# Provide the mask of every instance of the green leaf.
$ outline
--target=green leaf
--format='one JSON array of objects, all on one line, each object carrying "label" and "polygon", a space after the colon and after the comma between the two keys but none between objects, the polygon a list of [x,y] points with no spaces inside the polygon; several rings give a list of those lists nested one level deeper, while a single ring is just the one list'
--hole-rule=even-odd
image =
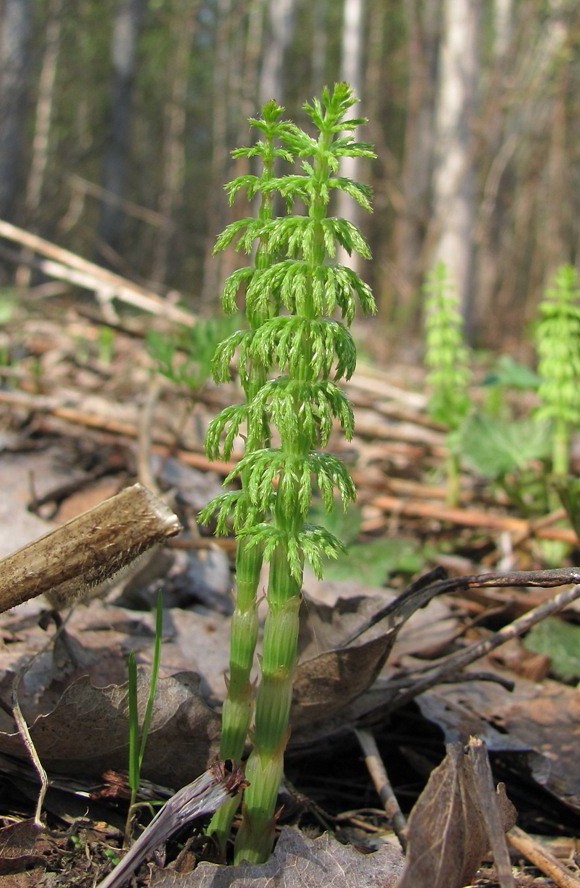
[{"label": "green leaf", "polygon": [[541,377],[525,365],[515,360],[509,355],[504,354],[499,357],[492,370],[487,373],[482,382],[482,386],[502,386],[522,390],[536,390],[541,382]]},{"label": "green leaf", "polygon": [[481,474],[490,478],[497,478],[507,473],[522,469],[532,460],[548,458],[550,451],[550,441],[549,426],[534,419],[528,419],[508,421],[480,413],[475,413],[467,417],[455,439],[458,450],[465,461]]},{"label": "green leaf", "polygon": [[371,586],[382,586],[390,574],[397,572],[412,574],[420,570],[425,562],[417,543],[410,539],[399,538],[374,540],[362,543],[355,543],[347,547],[346,552],[324,568],[326,578],[339,580],[354,579]]},{"label": "green leaf", "polygon": [[524,639],[524,646],[532,652],[548,656],[551,661],[551,671],[558,677],[566,681],[574,681],[580,678],[580,626],[571,624],[558,617],[550,617],[533,627]]}]

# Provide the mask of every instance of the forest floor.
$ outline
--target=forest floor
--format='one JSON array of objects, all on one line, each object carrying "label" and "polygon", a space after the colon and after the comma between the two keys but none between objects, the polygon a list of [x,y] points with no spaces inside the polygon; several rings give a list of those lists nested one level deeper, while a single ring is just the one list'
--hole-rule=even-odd
[{"label": "forest floor", "polygon": [[[477,737],[486,744],[495,783],[503,783],[517,814],[505,814],[514,886],[580,886],[580,712],[578,636],[539,634],[540,625],[564,632],[578,629],[580,605],[573,595],[558,620],[554,601],[579,579],[561,572],[580,562],[579,542],[562,508],[543,515],[524,515],[498,486],[463,468],[457,505],[446,502],[446,433],[427,417],[423,369],[411,360],[385,366],[368,358],[346,387],[355,410],[356,434],[350,443],[333,436],[329,448],[348,463],[358,490],[357,508],[331,520],[331,529],[347,544],[347,555],[327,569],[324,581],[305,576],[304,626],[280,823],[301,826],[313,869],[293,881],[282,863],[301,853],[289,849],[269,885],[330,885],[316,868],[317,855],[330,854],[348,876],[332,885],[364,884],[359,864],[314,844],[325,830],[348,847],[385,854],[380,885],[399,885],[401,862],[383,763],[405,819],[414,807],[418,815],[401,830],[411,849],[443,847],[456,874],[479,841],[481,866],[464,884],[485,888],[510,884],[498,870],[500,853],[482,812],[490,801],[477,778],[475,745],[445,747]],[[217,387],[208,381],[194,392],[156,375],[144,339],[148,329],[169,330],[163,320],[134,313],[105,321],[88,301],[30,294],[0,305],[2,316],[0,384],[0,557],[5,557],[138,480],[169,498],[185,530],[120,578],[57,616],[42,596],[0,614],[3,645],[0,651],[0,886],[95,886],[120,855],[127,808],[127,654],[136,651],[140,694],[146,694],[153,644],[153,607],[157,592],[163,590],[164,621],[160,679],[143,772],[150,798],[164,798],[198,776],[218,755],[220,705],[227,662],[234,542],[196,524],[198,510],[221,490],[222,481],[235,462],[209,463],[203,452],[204,429],[220,409],[239,400],[237,384]],[[188,881],[200,838],[168,844],[167,860],[140,866],[134,885],[210,885],[210,876]],[[43,832],[33,824],[40,780],[13,717],[16,698],[50,783],[42,808]],[[446,582],[423,608],[391,608],[392,601],[418,577],[438,568],[432,582]],[[428,888],[459,884],[444,869]],[[241,874],[232,884],[262,884],[259,873]],[[554,658],[550,646],[568,649],[568,668]],[[521,571],[549,571],[543,584]],[[477,647],[477,656],[459,665],[457,656]],[[520,623],[536,608],[536,625]],[[493,581],[493,573],[509,574],[510,582]],[[424,888],[419,868],[411,886]]]}]

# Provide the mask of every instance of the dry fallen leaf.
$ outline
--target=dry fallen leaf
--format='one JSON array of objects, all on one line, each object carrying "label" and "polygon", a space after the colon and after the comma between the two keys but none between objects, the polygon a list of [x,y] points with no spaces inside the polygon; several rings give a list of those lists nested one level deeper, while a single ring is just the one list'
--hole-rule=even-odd
[{"label": "dry fallen leaf", "polygon": [[149,888],[363,888],[396,888],[404,865],[402,852],[392,845],[385,845],[378,851],[368,854],[362,853],[352,846],[344,846],[331,836],[326,834],[316,839],[310,839],[296,829],[285,827],[282,831],[273,855],[265,864],[224,867],[202,862],[191,874],[180,874],[167,870],[154,870]]},{"label": "dry fallen leaf", "polygon": [[0,830],[0,874],[8,873],[30,868],[35,864],[41,863],[49,843],[42,835],[42,830],[33,820],[17,821]]},{"label": "dry fallen leaf", "polygon": [[[324,735],[324,723],[328,721],[328,729],[332,730],[331,720],[352,702],[358,699],[370,688],[385,665],[395,641],[399,644],[399,632],[406,637],[400,656],[412,649],[415,656],[432,649],[434,644],[434,627],[437,623],[442,629],[439,640],[447,639],[455,632],[456,621],[450,619],[448,607],[439,601],[432,601],[429,606],[412,615],[408,621],[399,618],[385,619],[352,643],[343,643],[379,608],[396,597],[393,593],[354,585],[360,591],[365,590],[366,594],[341,598],[341,592],[346,592],[348,583],[335,581],[319,585],[327,601],[305,597],[304,619],[301,631],[301,658],[297,668],[294,686],[292,716],[293,731],[299,732],[305,729],[307,734],[317,733],[319,738]],[[429,626],[429,633],[423,631],[425,624]]]},{"label": "dry fallen leaf", "polygon": [[[459,742],[447,746],[447,754],[441,765],[432,771],[428,783],[414,807],[408,822],[408,848],[406,868],[398,888],[461,888],[472,880],[490,844],[483,814],[483,804],[494,804],[492,799],[482,799],[474,775],[473,765]],[[502,790],[497,796],[505,832],[514,825],[515,812]]]},{"label": "dry fallen leaf", "polygon": [[478,663],[478,671],[482,668],[487,672],[497,672],[514,680],[514,690],[510,692],[494,682],[464,681],[458,686],[440,686],[420,696],[417,701],[425,717],[438,724],[444,731],[447,739],[465,738],[468,732],[484,739],[489,749],[496,753],[519,753],[511,762],[511,769],[521,768],[526,776],[530,773],[537,783],[573,810],[580,811],[580,768],[578,756],[580,741],[580,690],[548,679],[536,683],[496,666],[490,658]]},{"label": "dry fallen leaf", "polygon": [[[128,731],[126,686],[94,687],[87,676],[68,687],[54,708],[48,714],[38,717],[30,727],[30,735],[46,771],[67,775],[81,775],[85,778],[98,778],[107,768],[122,769],[127,767],[127,749]],[[143,775],[159,784],[175,788],[191,781],[204,770],[208,761],[216,756],[219,731],[219,717],[205,702],[198,690],[198,677],[190,673],[179,674],[159,680],[151,727],[144,760]],[[1,733],[0,738],[0,752],[18,756],[25,755],[20,737],[14,733]],[[141,705],[145,699],[149,680],[146,670],[139,669],[138,692]]]},{"label": "dry fallen leaf", "polygon": [[379,637],[362,644],[329,651],[300,664],[297,668],[294,686],[291,722],[295,730],[305,725],[312,729],[314,723],[331,717],[345,708],[352,700],[356,699],[372,685],[384,663],[389,647],[389,637]]}]

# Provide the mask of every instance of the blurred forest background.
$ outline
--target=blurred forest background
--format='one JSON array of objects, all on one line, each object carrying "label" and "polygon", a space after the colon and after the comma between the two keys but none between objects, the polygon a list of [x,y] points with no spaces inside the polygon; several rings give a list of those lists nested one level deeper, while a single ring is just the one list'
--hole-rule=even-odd
[{"label": "blurred forest background", "polygon": [[[379,158],[352,172],[375,188],[374,216],[357,220],[372,245],[374,260],[361,269],[379,301],[384,336],[411,337],[420,329],[422,279],[437,259],[444,259],[460,293],[468,337],[474,345],[504,348],[520,338],[555,267],[580,258],[580,4],[575,0],[26,0],[0,0],[0,217],[164,294],[179,291],[184,305],[203,314],[215,310],[221,282],[239,260],[233,255],[211,256],[214,239],[235,214],[247,214],[243,201],[229,209],[222,185],[244,170],[229,152],[250,138],[246,118],[257,113],[262,102],[275,97],[302,124],[301,104],[338,79],[349,80],[362,101],[355,110],[371,121],[359,135],[374,144]],[[26,283],[31,272],[17,263],[14,244],[0,243],[0,284]]]}]

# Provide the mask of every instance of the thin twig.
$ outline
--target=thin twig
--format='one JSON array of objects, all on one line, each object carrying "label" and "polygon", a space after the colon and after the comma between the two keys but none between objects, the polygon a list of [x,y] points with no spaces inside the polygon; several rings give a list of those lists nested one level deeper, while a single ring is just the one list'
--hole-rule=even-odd
[{"label": "thin twig", "polygon": [[26,748],[39,778],[40,788],[35,811],[34,820],[36,827],[42,830],[46,829],[41,818],[44,801],[49,785],[48,776],[41,762],[31,737],[30,731],[21,709],[18,697],[20,683],[23,677],[37,659],[51,647],[53,647],[57,637],[65,632],[65,626],[70,616],[70,612],[64,620],[59,617],[55,620],[57,628],[56,632],[31,658],[16,674],[13,680],[11,693],[12,715],[23,743]]},{"label": "thin twig", "polygon": [[483,574],[447,578],[442,568],[438,567],[417,579],[395,599],[389,602],[373,614],[358,627],[355,632],[342,642],[346,646],[380,622],[388,617],[399,622],[409,618],[416,610],[425,606],[434,598],[445,593],[462,592],[475,588],[522,586],[535,586],[550,588],[580,582],[580,567],[572,567],[549,570],[527,571],[491,572]]},{"label": "thin twig", "polygon": [[21,670],[14,678],[12,689],[12,713],[18,729],[18,731],[31,759],[40,781],[40,787],[34,817],[34,822],[36,827],[42,830],[45,828],[41,818],[44,801],[48,788],[48,777],[46,772],[43,767],[31,737],[29,729],[21,710],[18,698],[18,690],[21,678],[25,670]]},{"label": "thin twig", "polygon": [[394,709],[414,699],[420,694],[482,657],[511,639],[521,636],[533,626],[550,616],[560,611],[580,597],[580,584],[564,591],[518,618],[486,639],[446,658],[430,672],[396,696],[390,707]]},{"label": "thin twig", "polygon": [[515,826],[507,833],[507,838],[511,846],[537,867],[560,888],[580,888],[580,878],[574,875],[547,849],[521,829]]},{"label": "thin twig", "polygon": [[354,732],[364,754],[366,765],[376,790],[394,831],[400,843],[402,850],[405,851],[407,843],[406,836],[407,824],[391,784],[373,734],[365,729],[357,728]]},{"label": "thin twig", "polygon": [[570,528],[541,527],[527,520],[508,515],[493,514],[487,511],[444,506],[423,501],[405,501],[393,496],[382,494],[371,499],[369,504],[385,512],[392,512],[409,517],[430,518],[460,526],[505,530],[517,534],[523,533],[537,538],[557,540],[575,545],[578,539],[574,530]]}]

